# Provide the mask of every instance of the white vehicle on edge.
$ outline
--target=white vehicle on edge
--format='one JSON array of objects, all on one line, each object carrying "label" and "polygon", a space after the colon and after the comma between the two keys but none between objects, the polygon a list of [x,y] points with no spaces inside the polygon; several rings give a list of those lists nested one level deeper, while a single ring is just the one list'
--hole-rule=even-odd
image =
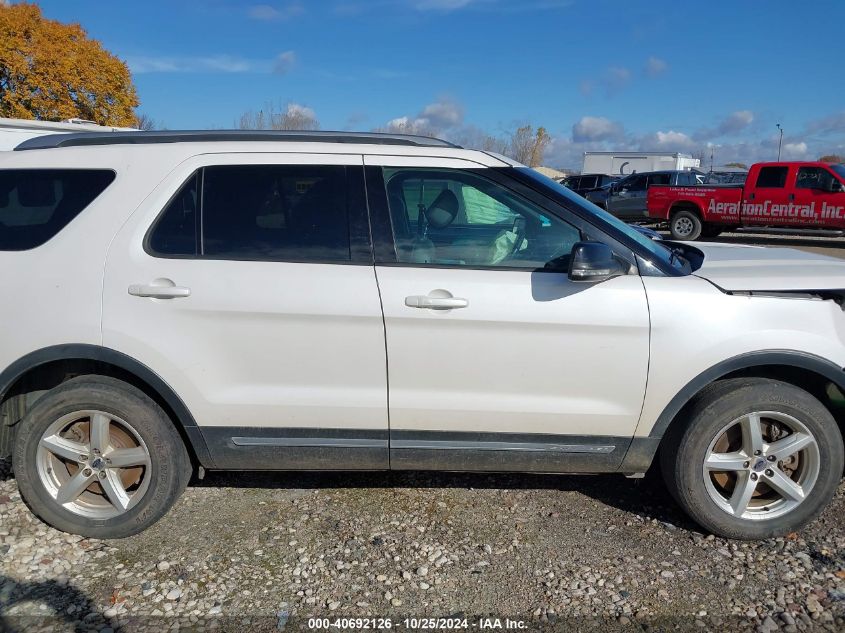
[{"label": "white vehicle on edge", "polygon": [[845,262],[792,250],[651,241],[546,177],[495,155],[421,137],[325,132],[112,132],[40,137],[0,156],[0,291],[6,303],[0,319],[0,400],[15,437],[11,458],[21,494],[35,514],[55,528],[92,537],[123,537],[141,531],[165,514],[192,477],[208,469],[509,471],[643,474],[658,456],[666,482],[680,505],[706,530],[731,538],[764,538],[793,531],[819,515],[843,475],[843,441],[837,419],[845,383]]}]

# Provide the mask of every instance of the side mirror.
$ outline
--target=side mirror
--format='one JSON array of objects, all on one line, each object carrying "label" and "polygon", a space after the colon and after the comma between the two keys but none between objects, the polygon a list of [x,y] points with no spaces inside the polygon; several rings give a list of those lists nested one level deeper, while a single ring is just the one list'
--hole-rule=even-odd
[{"label": "side mirror", "polygon": [[626,274],[626,270],[622,263],[614,256],[610,247],[600,242],[579,242],[574,245],[570,258],[570,264],[568,276],[571,281],[580,282],[596,283]]},{"label": "side mirror", "polygon": [[828,187],[828,191],[832,193],[839,193],[845,191],[845,186],[840,181],[833,179]]}]

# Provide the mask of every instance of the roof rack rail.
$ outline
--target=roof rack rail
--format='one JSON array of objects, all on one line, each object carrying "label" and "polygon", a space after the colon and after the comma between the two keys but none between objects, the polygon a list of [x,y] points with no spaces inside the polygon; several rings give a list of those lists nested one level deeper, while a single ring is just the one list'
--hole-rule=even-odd
[{"label": "roof rack rail", "polygon": [[113,145],[131,145],[186,142],[255,141],[313,142],[392,145],[427,147],[460,148],[460,146],[440,139],[412,135],[365,132],[299,131],[259,130],[186,130],[184,131],[126,131],[104,132],[77,132],[65,134],[51,134],[28,139],[17,146],[15,150],[25,150],[67,147]]}]

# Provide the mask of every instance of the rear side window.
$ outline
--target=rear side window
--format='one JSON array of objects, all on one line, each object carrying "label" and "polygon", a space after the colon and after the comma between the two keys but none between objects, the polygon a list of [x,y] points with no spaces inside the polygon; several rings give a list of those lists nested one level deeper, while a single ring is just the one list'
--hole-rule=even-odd
[{"label": "rear side window", "polygon": [[653,174],[649,176],[648,183],[650,185],[669,185],[671,178],[670,174],[662,173],[657,174]]},{"label": "rear side window", "polygon": [[115,178],[115,173],[109,170],[39,169],[0,170],[0,251],[20,251],[32,249],[42,245],[59,233],[96,198],[102,193]]},{"label": "rear side window", "polygon": [[240,260],[342,262],[351,260],[351,249],[347,172],[344,166],[307,165],[237,165],[206,167],[195,173],[169,203],[151,230],[148,240],[148,250],[157,255]]},{"label": "rear side window", "polygon": [[770,166],[761,168],[757,178],[756,187],[761,188],[783,188],[786,183],[788,167],[784,166]]}]

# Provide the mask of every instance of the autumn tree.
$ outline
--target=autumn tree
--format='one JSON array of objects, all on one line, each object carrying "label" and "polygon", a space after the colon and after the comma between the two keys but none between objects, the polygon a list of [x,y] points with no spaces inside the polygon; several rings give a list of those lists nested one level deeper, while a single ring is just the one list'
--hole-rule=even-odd
[{"label": "autumn tree", "polygon": [[730,162],[725,164],[725,167],[739,168],[742,169],[747,170],[748,166],[744,163],[738,162]]},{"label": "autumn tree", "polygon": [[540,127],[535,131],[531,125],[525,125],[518,128],[511,134],[510,145],[508,154],[516,161],[532,167],[541,166],[545,151],[552,140],[544,127]]},{"label": "autumn tree", "polygon": [[102,48],[99,42],[89,38],[80,24],[65,24],[44,18],[39,7],[28,3],[7,4],[0,2],[0,117],[51,120],[79,118],[110,126],[133,126],[136,120],[133,110],[139,103],[129,70],[125,63]]},{"label": "autumn tree", "polygon": [[819,162],[831,163],[834,164],[845,163],[845,158],[841,155],[833,154],[828,155],[824,155],[819,158]]}]

